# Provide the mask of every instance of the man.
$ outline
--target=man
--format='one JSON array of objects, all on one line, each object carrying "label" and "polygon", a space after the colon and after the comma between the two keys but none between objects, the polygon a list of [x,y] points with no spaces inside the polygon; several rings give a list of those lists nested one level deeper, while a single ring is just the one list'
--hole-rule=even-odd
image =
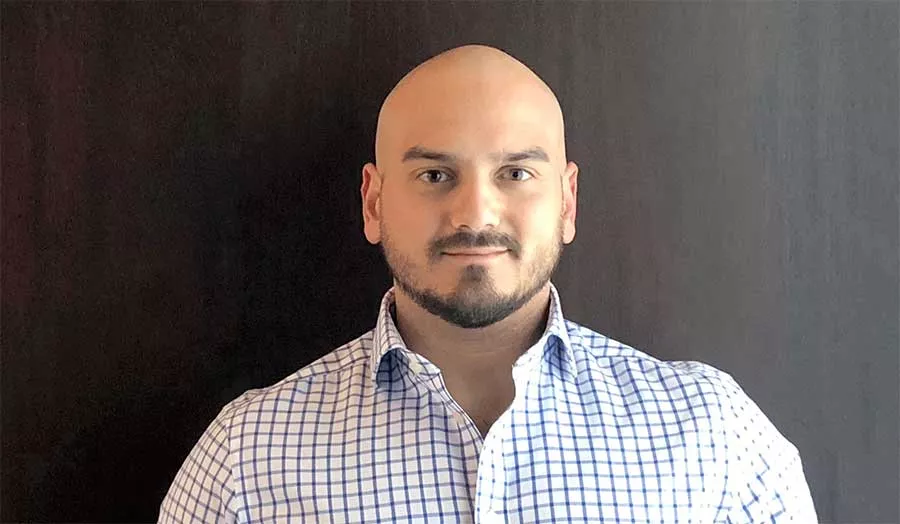
[{"label": "man", "polygon": [[564,319],[557,290],[549,283],[563,246],[574,239],[578,167],[566,160],[562,112],[553,93],[532,71],[505,53],[483,46],[464,46],[431,58],[404,77],[382,104],[376,136],[376,162],[363,167],[361,189],[366,238],[382,246],[396,285],[384,296],[376,328],[269,388],[249,391],[225,407],[192,450],[162,504],[159,522],[809,522],[816,518],[798,454],[727,374],[697,362],[662,362]]}]

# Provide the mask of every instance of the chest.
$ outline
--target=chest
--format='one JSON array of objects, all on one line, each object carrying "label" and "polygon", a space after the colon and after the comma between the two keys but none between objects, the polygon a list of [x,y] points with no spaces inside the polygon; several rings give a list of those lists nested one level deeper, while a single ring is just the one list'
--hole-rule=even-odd
[{"label": "chest", "polygon": [[283,521],[286,514],[315,522],[667,522],[712,521],[724,480],[714,466],[720,458],[706,428],[675,419],[638,422],[636,413],[607,406],[601,410],[549,397],[528,402],[526,408],[507,410],[483,440],[474,421],[440,403],[399,399],[389,402],[377,413],[360,405],[333,412],[326,424],[293,427],[237,445],[234,459],[238,472],[237,497],[251,522]]}]

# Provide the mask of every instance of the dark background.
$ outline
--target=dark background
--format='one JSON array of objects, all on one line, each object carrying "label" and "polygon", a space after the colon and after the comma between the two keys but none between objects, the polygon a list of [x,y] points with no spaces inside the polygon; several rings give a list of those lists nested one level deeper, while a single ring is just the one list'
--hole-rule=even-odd
[{"label": "dark background", "polygon": [[222,406],[247,388],[266,386],[370,328],[389,279],[380,254],[362,235],[359,189],[361,165],[371,158],[377,110],[391,86],[416,63],[451,46],[475,42],[500,46],[527,63],[555,89],[567,117],[569,156],[581,165],[578,236],[566,251],[556,279],[569,317],[662,358],[704,360],[732,374],[800,451],[821,521],[897,523],[898,515],[898,60],[898,2],[706,3],[306,3],[298,4],[2,3],[2,506],[0,521],[149,521],[189,449]]}]

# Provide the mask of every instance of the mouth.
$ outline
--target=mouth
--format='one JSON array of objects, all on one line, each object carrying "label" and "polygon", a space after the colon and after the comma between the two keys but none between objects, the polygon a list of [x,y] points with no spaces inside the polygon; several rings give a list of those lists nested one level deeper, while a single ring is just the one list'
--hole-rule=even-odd
[{"label": "mouth", "polygon": [[505,253],[508,250],[504,248],[468,248],[470,249],[450,250],[442,253],[446,255],[457,256],[455,255],[464,256],[472,256],[489,255]]},{"label": "mouth", "polygon": [[488,248],[474,248],[472,249],[457,250],[444,252],[441,254],[452,260],[459,262],[484,262],[500,258],[508,252],[508,249]]}]

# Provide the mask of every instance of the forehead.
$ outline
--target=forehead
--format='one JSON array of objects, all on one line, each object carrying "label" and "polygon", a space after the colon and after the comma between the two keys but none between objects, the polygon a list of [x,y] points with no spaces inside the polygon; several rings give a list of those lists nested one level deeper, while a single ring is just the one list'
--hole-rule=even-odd
[{"label": "forehead", "polygon": [[389,108],[381,140],[383,160],[394,162],[399,161],[408,149],[416,146],[449,152],[461,158],[479,160],[502,151],[516,151],[539,147],[546,151],[553,161],[564,160],[564,148],[561,115],[553,95],[534,85],[486,81],[458,76],[447,78],[432,78],[400,93]]},{"label": "forehead", "polygon": [[554,156],[556,140],[551,126],[537,115],[519,114],[505,114],[495,109],[469,113],[423,112],[403,122],[389,153],[394,157],[405,154],[410,148],[418,146],[428,149],[447,151],[460,158],[474,160],[490,160],[501,152],[520,151],[539,147],[550,156]]}]

